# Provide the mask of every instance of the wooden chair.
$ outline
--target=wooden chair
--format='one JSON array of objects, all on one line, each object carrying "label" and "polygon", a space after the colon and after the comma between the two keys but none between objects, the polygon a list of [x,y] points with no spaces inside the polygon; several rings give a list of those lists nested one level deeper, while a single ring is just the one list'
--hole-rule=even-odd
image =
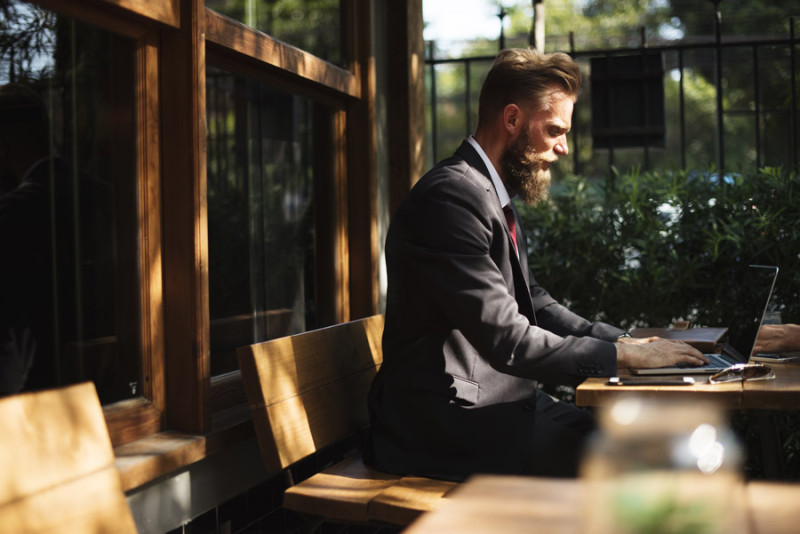
[{"label": "wooden chair", "polygon": [[[368,425],[367,394],[372,380],[382,361],[381,339],[383,328],[383,315],[377,316],[238,348],[238,357],[264,464],[268,471],[282,471],[325,448],[346,442]],[[457,483],[418,477],[407,477],[379,472],[364,464],[357,450],[354,455],[288,488],[285,493],[283,504],[288,509],[324,519],[358,523],[373,522],[406,525],[422,513],[436,508],[446,494]]]},{"label": "wooden chair", "polygon": [[94,384],[88,383],[34,393],[24,393],[0,399],[0,416],[3,426],[0,439],[0,532],[19,534],[69,534],[136,533],[136,528],[121,485],[107,428]]}]

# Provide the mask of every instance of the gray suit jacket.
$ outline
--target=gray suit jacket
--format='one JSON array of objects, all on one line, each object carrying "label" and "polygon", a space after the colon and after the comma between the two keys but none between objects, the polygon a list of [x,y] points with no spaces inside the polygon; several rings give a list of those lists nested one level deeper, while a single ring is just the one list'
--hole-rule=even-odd
[{"label": "gray suit jacket", "polygon": [[616,373],[616,349],[611,342],[624,332],[606,324],[589,322],[557,303],[528,273],[524,232],[516,225],[520,254],[516,256],[506,220],[487,169],[474,148],[464,141],[454,156],[438,164],[415,185],[392,219],[386,241],[388,289],[383,342],[384,362],[372,385],[368,402],[372,421],[371,460],[381,470],[458,479],[473,472],[530,473],[536,402],[538,381],[561,384],[577,382],[587,376],[610,376]]}]

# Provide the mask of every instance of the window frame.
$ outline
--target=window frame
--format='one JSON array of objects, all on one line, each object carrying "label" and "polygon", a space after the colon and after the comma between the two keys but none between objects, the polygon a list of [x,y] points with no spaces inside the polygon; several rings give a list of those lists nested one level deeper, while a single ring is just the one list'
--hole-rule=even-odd
[{"label": "window frame", "polygon": [[238,372],[212,377],[209,372],[208,247],[205,144],[205,72],[207,57],[211,63],[334,107],[332,146],[335,164],[331,188],[334,226],[324,239],[324,256],[336,258],[331,275],[321,282],[338,323],[378,311],[374,98],[374,59],[371,55],[371,0],[342,0],[343,55],[352,58],[344,69],[207,9],[203,0],[32,0],[43,7],[136,40],[137,170],[142,369],[142,396],[103,407],[113,444],[117,447],[168,429],[198,435],[208,434],[227,423],[211,423],[227,410],[246,407]]},{"label": "window frame", "polygon": [[[158,34],[152,26],[124,16],[113,2],[102,0],[116,9],[99,9],[81,4],[66,4],[53,0],[40,0],[36,3],[59,14],[94,25],[102,29],[134,40],[136,52],[135,69],[137,74],[135,91],[136,107],[136,170],[138,254],[141,361],[142,369],[142,392],[140,397],[107,404],[103,408],[112,443],[117,446],[160,431],[163,427],[165,390],[164,355],[164,326],[161,266],[161,179],[160,156],[159,63]],[[149,5],[158,7],[158,2],[128,2],[124,0],[118,4],[129,4],[136,14],[153,13],[160,16],[159,22],[169,23],[169,4],[161,5],[161,9],[147,10]]]}]

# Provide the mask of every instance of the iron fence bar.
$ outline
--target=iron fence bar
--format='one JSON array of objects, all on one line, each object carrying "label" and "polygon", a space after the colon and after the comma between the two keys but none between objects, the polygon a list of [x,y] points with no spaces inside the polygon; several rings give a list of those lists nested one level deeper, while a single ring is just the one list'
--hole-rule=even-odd
[{"label": "iron fence bar", "polygon": [[722,58],[721,35],[721,12],[719,9],[719,0],[713,0],[715,8],[715,36],[716,44],[715,51],[716,73],[715,79],[716,93],[716,109],[717,131],[717,170],[721,183],[724,170],[724,129],[723,106],[722,81]]},{"label": "iron fence bar", "polygon": [[[641,51],[640,62],[641,70],[645,72],[646,66],[646,51],[647,47],[646,30],[644,26],[640,26]],[[650,125],[649,92],[646,90],[642,90],[644,118],[644,125]],[[650,171],[650,158],[649,143],[647,139],[645,139],[644,146],[644,169]],[[642,83],[646,85],[648,81],[646,78]]]},{"label": "iron fence bar", "polygon": [[[724,117],[735,110],[724,110],[722,82],[722,50],[735,47],[751,47],[755,58],[761,46],[788,46],[790,50],[791,72],[791,111],[790,115],[791,161],[794,169],[798,171],[798,127],[796,86],[797,82],[795,17],[790,17],[790,30],[788,38],[756,38],[740,39],[728,36],[723,41],[721,29],[721,14],[716,19],[716,33],[714,39],[690,42],[647,44],[648,50],[662,52],[675,51],[678,55],[680,114],[680,151],[681,165],[685,168],[687,161],[687,140],[685,78],[685,51],[692,50],[714,49],[716,61],[715,85],[716,89],[717,155],[717,166],[721,175],[724,170]],[[468,72],[465,102],[471,101],[471,62],[492,62],[496,55],[482,55],[460,58],[434,58],[434,42],[429,41],[429,58],[425,61],[431,68],[431,110],[432,150],[434,161],[438,160],[438,132],[436,66],[444,64],[465,64]],[[609,57],[634,53],[642,53],[643,46],[577,51],[574,32],[569,33],[569,53],[574,59],[604,56]],[[757,73],[753,73],[757,96],[756,108],[757,162],[759,167],[764,154],[761,145],[762,137],[759,126],[762,115],[766,112],[760,101],[760,87]],[[580,154],[581,148],[577,128],[572,129],[572,155],[575,175],[581,172]],[[467,129],[471,130],[471,116],[469,104],[466,104]],[[609,148],[609,167],[614,163],[614,146]],[[650,166],[645,145],[646,168]]]},{"label": "iron fence bar", "polygon": [[[737,39],[728,37],[718,43],[714,40],[706,40],[694,42],[690,42],[682,41],[674,44],[664,43],[649,43],[647,47],[651,50],[665,51],[676,51],[682,49],[716,49],[718,46],[724,49],[755,45],[762,46],[774,46],[789,45],[797,42],[798,39],[794,37],[782,38],[761,38]],[[570,54],[576,57],[588,57],[608,55],[629,55],[640,51],[640,46],[633,47],[624,47],[607,49],[603,48],[571,52]]]},{"label": "iron fence bar", "polygon": [[794,171],[798,171],[798,157],[797,134],[797,113],[796,90],[796,64],[795,41],[795,17],[790,17],[790,62],[791,66],[790,71],[791,104],[790,125],[791,151]]},{"label": "iron fence bar", "polygon": [[[615,148],[614,144],[615,140],[615,136],[610,136],[608,154],[609,159],[608,164],[609,169],[614,166],[615,158]],[[606,109],[609,117],[614,116],[615,112],[611,91],[607,89],[606,92]],[[610,55],[606,55],[606,68],[610,71]],[[609,172],[609,179],[613,179],[613,175]]]},{"label": "iron fence bar", "polygon": [[679,49],[678,52],[679,84],[679,113],[680,135],[681,168],[686,168],[686,132],[685,109],[684,69],[684,49]]},{"label": "iron fence bar", "polygon": [[760,107],[759,70],[758,51],[758,45],[753,45],[752,49],[753,53],[753,70],[754,74],[753,79],[754,86],[755,116],[755,133],[756,155],[756,169],[761,168],[761,151],[760,116],[761,112]]}]

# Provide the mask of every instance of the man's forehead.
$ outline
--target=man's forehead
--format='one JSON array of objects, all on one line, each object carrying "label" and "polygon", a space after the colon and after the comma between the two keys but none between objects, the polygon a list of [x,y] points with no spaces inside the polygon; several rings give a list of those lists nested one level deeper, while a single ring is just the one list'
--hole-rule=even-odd
[{"label": "man's forehead", "polygon": [[560,96],[552,99],[549,106],[542,108],[535,112],[534,116],[539,120],[548,122],[549,124],[553,124],[564,127],[569,127],[571,120],[574,104],[574,100],[566,94],[562,92]]}]

